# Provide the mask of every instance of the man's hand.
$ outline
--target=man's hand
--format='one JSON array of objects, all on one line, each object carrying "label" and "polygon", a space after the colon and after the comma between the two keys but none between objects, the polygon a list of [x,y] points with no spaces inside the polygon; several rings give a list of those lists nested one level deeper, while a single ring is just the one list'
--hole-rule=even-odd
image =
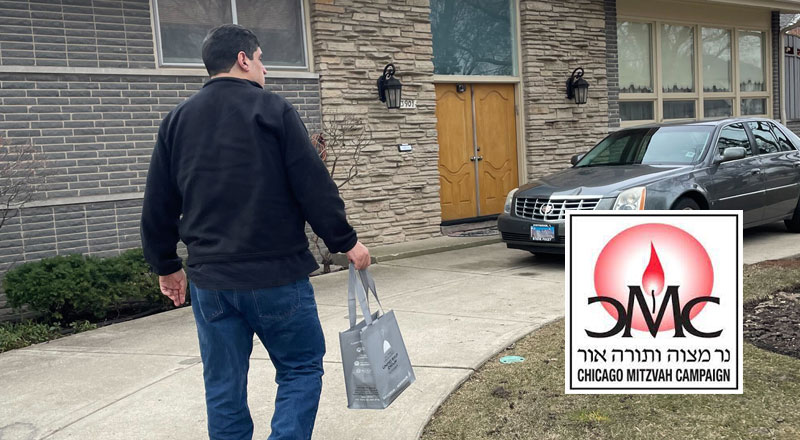
[{"label": "man's hand", "polygon": [[371,258],[367,247],[363,245],[359,240],[354,247],[349,251],[346,252],[347,257],[350,262],[352,262],[357,270],[361,270],[365,269],[369,266],[371,262]]},{"label": "man's hand", "polygon": [[185,301],[186,296],[187,280],[186,275],[183,269],[179,270],[179,271],[169,275],[163,276],[159,276],[159,282],[161,291],[163,294],[171,299],[176,307],[182,305]]}]

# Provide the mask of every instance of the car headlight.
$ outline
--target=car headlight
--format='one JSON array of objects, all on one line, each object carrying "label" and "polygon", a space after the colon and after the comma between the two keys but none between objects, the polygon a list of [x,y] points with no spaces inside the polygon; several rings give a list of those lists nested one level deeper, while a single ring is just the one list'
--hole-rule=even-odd
[{"label": "car headlight", "polygon": [[518,190],[518,188],[514,188],[508,193],[504,206],[504,213],[509,214],[511,211],[512,204],[513,202],[513,198],[515,194]]},{"label": "car headlight", "polygon": [[613,208],[615,210],[640,210],[644,209],[646,196],[646,187],[636,187],[624,191],[620,193],[615,202]]}]

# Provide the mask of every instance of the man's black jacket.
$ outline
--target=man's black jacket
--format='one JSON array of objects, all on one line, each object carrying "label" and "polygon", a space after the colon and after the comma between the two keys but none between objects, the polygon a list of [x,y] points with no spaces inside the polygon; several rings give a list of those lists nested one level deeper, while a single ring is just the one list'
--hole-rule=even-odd
[{"label": "man's black jacket", "polygon": [[209,80],[199,92],[175,108],[161,123],[147,178],[141,225],[142,242],[145,258],[157,274],[166,275],[181,270],[182,262],[175,249],[180,238],[188,248],[188,264],[215,263],[274,259],[298,254],[309,247],[304,229],[306,220],[333,253],[349,251],[357,242],[356,233],[346,221],[344,205],[324,164],[311,144],[307,131],[296,110],[282,97],[264,90],[255,82],[228,77]]}]

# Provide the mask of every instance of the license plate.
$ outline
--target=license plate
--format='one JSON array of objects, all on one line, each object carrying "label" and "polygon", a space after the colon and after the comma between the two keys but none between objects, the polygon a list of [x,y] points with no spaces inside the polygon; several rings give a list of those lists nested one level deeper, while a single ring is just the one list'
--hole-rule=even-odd
[{"label": "license plate", "polygon": [[531,240],[536,241],[553,241],[555,238],[555,230],[554,226],[550,225],[531,225]]}]

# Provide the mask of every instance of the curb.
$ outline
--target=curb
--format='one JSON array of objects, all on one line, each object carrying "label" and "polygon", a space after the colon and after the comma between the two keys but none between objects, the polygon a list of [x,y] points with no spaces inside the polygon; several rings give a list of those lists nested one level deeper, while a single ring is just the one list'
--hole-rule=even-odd
[{"label": "curb", "polygon": [[[456,250],[493,244],[502,242],[499,236],[479,237],[450,237],[444,236],[429,239],[375,247],[371,251],[371,263],[378,263]],[[346,268],[349,264],[345,254],[334,254],[332,263]]]}]

